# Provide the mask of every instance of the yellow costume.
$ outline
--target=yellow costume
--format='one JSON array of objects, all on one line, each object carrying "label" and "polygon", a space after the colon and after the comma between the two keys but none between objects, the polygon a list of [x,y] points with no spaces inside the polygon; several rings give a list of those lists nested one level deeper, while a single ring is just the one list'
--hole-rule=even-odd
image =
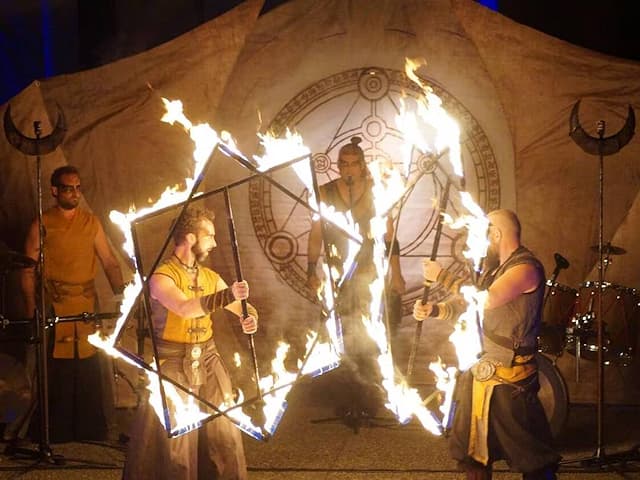
[{"label": "yellow costume", "polygon": [[[45,260],[44,274],[46,294],[57,316],[68,316],[95,311],[96,295],[94,281],[96,273],[96,254],[94,248],[94,243],[98,229],[98,219],[88,211],[78,208],[72,219],[66,219],[59,208],[52,208],[43,213],[43,221],[45,228],[44,254]],[[87,358],[97,351],[87,340],[87,336],[95,332],[94,323],[77,322],[60,322],[55,328],[54,358],[74,358],[75,354],[80,358]]]}]

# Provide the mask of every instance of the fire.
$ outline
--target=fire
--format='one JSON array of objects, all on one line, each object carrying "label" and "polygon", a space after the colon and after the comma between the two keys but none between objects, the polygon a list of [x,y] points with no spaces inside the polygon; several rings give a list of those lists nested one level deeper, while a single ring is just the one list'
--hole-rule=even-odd
[{"label": "fire", "polygon": [[[181,101],[170,101],[163,98],[166,113],[161,120],[171,124],[179,123],[189,134],[195,145],[193,154],[194,164],[194,176],[184,180],[186,188],[181,190],[176,187],[166,189],[152,206],[138,210],[132,209],[128,212],[110,211],[110,218],[122,231],[125,237],[123,249],[137,266],[132,231],[132,225],[136,220],[164,208],[178,205],[188,199],[191,191],[215,148],[222,142],[230,150],[236,149],[229,134],[224,131],[220,136],[207,124],[193,125],[183,113]],[[171,435],[180,435],[196,428],[211,414],[201,411],[193,396],[178,392],[174,385],[166,380],[162,381],[171,417]],[[120,352],[114,345],[142,289],[142,282],[140,272],[136,271],[132,283],[125,289],[123,301],[120,308],[120,314],[113,334],[106,338],[101,338],[98,334],[90,336],[89,341],[109,354],[123,359],[128,362],[137,365],[135,361]],[[160,392],[160,381],[154,366],[146,372],[149,379],[150,401],[161,423],[165,423],[164,412]],[[237,419],[237,425],[255,437],[260,436],[260,431],[245,421],[238,409],[232,409],[233,401],[229,399],[220,409],[228,416]]]},{"label": "fire", "polygon": [[[415,73],[417,69],[427,64],[424,59],[407,59],[405,65],[405,74],[422,89],[423,95],[416,101],[415,112],[410,111],[407,107],[406,100],[401,103],[401,112],[396,117],[396,124],[403,133],[409,153],[413,146],[426,154],[435,151],[439,153],[449,149],[448,157],[453,169],[454,174],[459,177],[463,177],[463,167],[461,159],[460,139],[460,130],[457,123],[442,106],[442,101],[424,81]],[[425,130],[434,132],[433,149],[430,141],[422,134]]]},{"label": "fire", "polygon": [[[287,129],[284,138],[279,138],[275,137],[270,134],[257,134],[265,151],[265,156],[253,156],[254,161],[258,164],[258,171],[265,171],[291,160],[298,158],[307,158],[311,153],[309,148],[305,145],[301,136]],[[296,172],[303,167],[296,162],[292,166]]]},{"label": "fire", "polygon": [[[423,95],[416,103],[415,111],[408,110],[406,101],[401,102],[401,111],[395,121],[405,137],[407,157],[411,159],[410,152],[415,147],[423,153],[446,152],[454,175],[464,180],[459,137],[460,131],[456,122],[445,110],[439,97],[433,93],[433,89],[416,74],[416,70],[427,63],[422,59],[407,59],[405,69],[407,76],[422,89]],[[440,361],[431,363],[429,367],[436,375],[436,388],[442,392],[443,400],[440,409],[443,416],[442,425],[446,429],[449,425],[452,403],[452,396],[455,388],[457,371],[467,369],[476,362],[481,349],[481,328],[487,292],[478,291],[474,286],[463,286],[461,292],[467,304],[467,310],[459,318],[449,339],[454,344],[458,358],[458,367],[446,366]],[[459,198],[466,213],[455,219],[443,212],[443,220],[451,229],[467,228],[466,249],[462,254],[472,262],[475,272],[479,271],[482,258],[486,255],[488,244],[487,236],[488,220],[481,208],[477,205],[469,193],[462,191]],[[424,131],[435,131],[433,144],[426,138]]]},{"label": "fire", "polygon": [[[173,417],[171,424],[177,426],[169,432],[173,435],[179,432],[183,432],[190,431],[196,428],[208,415],[200,410],[192,396],[181,395],[172,383],[163,380],[163,385],[168,405],[168,410]],[[160,381],[158,375],[149,375],[149,383],[147,387],[150,392],[149,402],[157,413],[164,411],[161,399],[160,390]],[[153,369],[157,369],[154,361],[151,365]]]}]

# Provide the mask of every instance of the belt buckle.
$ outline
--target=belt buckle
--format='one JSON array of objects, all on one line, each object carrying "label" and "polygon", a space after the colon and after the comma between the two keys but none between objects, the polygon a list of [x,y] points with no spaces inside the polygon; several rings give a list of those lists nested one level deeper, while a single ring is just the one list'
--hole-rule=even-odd
[{"label": "belt buckle", "polygon": [[496,364],[489,360],[483,359],[478,362],[471,367],[471,372],[473,376],[477,381],[482,382],[487,381],[493,377],[496,371]]}]

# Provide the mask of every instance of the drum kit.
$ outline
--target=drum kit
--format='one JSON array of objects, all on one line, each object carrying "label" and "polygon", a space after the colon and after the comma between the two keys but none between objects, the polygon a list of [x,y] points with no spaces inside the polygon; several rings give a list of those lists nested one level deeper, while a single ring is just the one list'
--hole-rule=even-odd
[{"label": "drum kit", "polygon": [[[539,334],[538,348],[540,352],[557,358],[565,352],[575,356],[577,360],[582,359],[597,361],[598,349],[602,347],[603,365],[629,366],[635,353],[640,315],[640,293],[636,289],[604,281],[586,281],[576,289],[559,283],[553,278],[548,280],[543,313],[543,321]],[[613,255],[623,255],[627,252],[623,248],[607,244],[603,248],[605,273]],[[601,295],[603,333],[602,346],[597,345],[597,306]],[[598,252],[598,246],[593,246],[592,250]]]},{"label": "drum kit", "polygon": [[[555,258],[556,265],[551,278],[546,283],[542,320],[538,338],[538,360],[540,385],[539,397],[549,420],[553,435],[557,436],[567,419],[569,398],[567,386],[555,363],[558,358],[566,352],[576,357],[576,383],[580,378],[580,359],[597,362],[600,348],[604,365],[623,367],[628,367],[633,360],[636,348],[640,315],[640,293],[636,289],[604,281],[587,281],[574,288],[555,281],[560,271],[569,267],[569,262],[557,252]],[[606,243],[603,247],[603,278],[612,256],[620,256],[626,253],[625,249]],[[599,346],[597,313],[601,295],[602,305],[602,319],[603,335]],[[599,252],[599,246],[591,246],[592,251]]]},{"label": "drum kit", "polygon": [[[39,398],[41,386],[46,384],[46,372],[43,379],[39,379],[35,371],[43,365],[33,364],[34,348],[37,344],[46,344],[46,338],[39,330],[38,318],[9,318],[6,313],[6,279],[9,273],[36,266],[38,262],[29,257],[10,249],[0,240],[0,344],[7,345],[0,354],[0,423],[4,423],[3,438],[10,442],[5,450],[5,454],[38,458],[44,455],[49,463],[60,464],[65,462],[61,456],[39,450],[35,451],[12,446],[11,441],[25,438],[33,413],[39,407],[44,411],[40,402],[47,401]],[[57,323],[82,321],[93,322],[99,327],[102,320],[115,318],[118,313],[85,313],[62,317],[56,316],[42,318],[42,327],[47,330]],[[40,447],[48,449],[48,437]],[[24,352],[17,348],[21,343],[25,345]]]}]

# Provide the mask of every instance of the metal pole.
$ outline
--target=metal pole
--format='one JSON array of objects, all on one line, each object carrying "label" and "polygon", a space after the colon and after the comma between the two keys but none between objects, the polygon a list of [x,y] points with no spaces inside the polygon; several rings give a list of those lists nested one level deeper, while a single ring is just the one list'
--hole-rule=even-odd
[{"label": "metal pole", "polygon": [[[448,174],[447,178],[442,196],[441,195],[438,211],[438,215],[439,217],[434,238],[430,260],[434,261],[436,260],[443,226],[443,219],[442,214],[446,209],[446,205],[448,201],[449,193],[451,184],[451,180]],[[409,379],[412,374],[419,343],[420,343],[423,321],[417,321],[407,367],[406,376]],[[423,306],[427,302],[430,291],[430,284],[427,283],[424,288],[421,300]]]}]

